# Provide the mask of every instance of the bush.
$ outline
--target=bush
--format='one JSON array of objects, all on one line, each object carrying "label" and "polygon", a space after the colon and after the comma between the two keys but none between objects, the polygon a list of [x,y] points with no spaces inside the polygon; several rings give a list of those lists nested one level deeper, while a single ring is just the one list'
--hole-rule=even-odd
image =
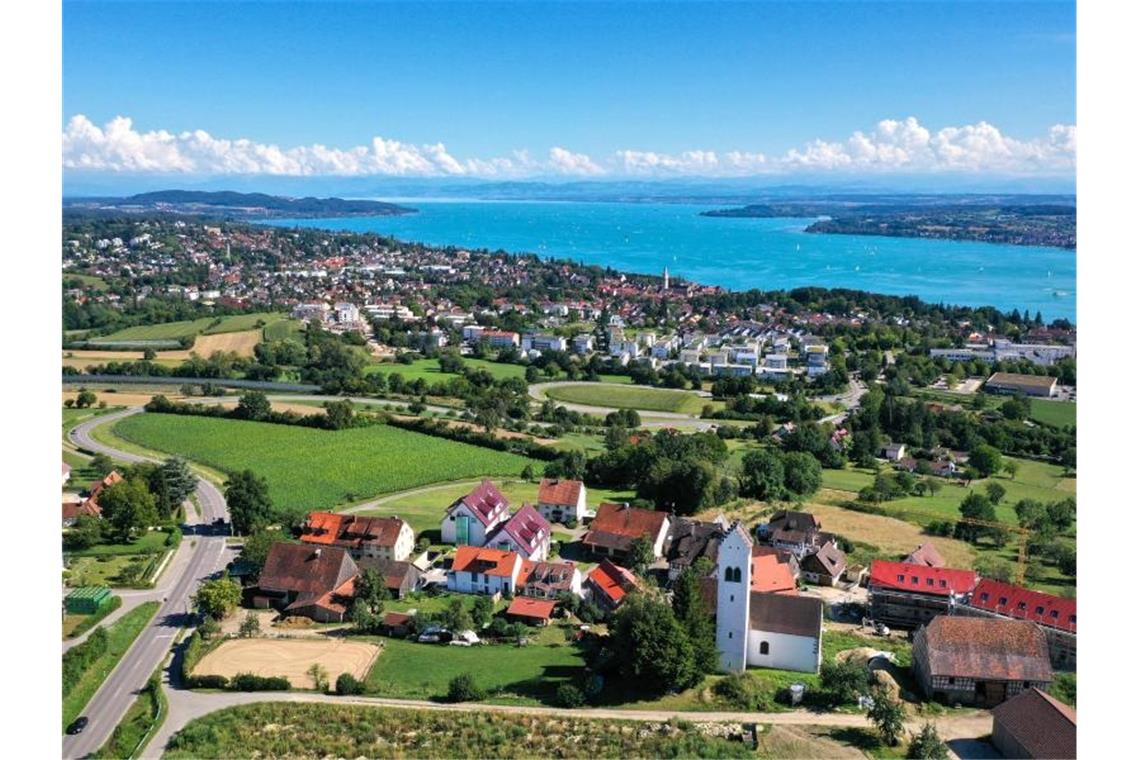
[{"label": "bush", "polygon": [[184,677],[183,684],[186,688],[221,689],[226,689],[229,685],[229,681],[227,677],[219,675],[202,675],[194,676]]},{"label": "bush", "polygon": [[82,643],[70,649],[62,655],[62,689],[64,697],[68,695],[94,663],[107,652],[108,644],[108,635],[105,628],[99,627]]},{"label": "bush", "polygon": [[555,700],[558,706],[570,709],[581,707],[586,701],[585,695],[581,689],[575,685],[570,683],[564,683],[557,688],[555,696]]},{"label": "bush", "polygon": [[342,673],[337,679],[335,685],[335,690],[338,695],[356,695],[363,694],[365,690],[365,683],[348,673]]},{"label": "bush", "polygon": [[487,693],[476,684],[473,676],[469,673],[461,673],[450,680],[448,690],[448,700],[452,702],[464,702],[477,701],[483,699]]},{"label": "bush", "polygon": [[231,690],[248,692],[257,691],[288,691],[291,687],[288,679],[281,677],[269,677],[248,673],[239,673],[230,680],[229,686]]}]

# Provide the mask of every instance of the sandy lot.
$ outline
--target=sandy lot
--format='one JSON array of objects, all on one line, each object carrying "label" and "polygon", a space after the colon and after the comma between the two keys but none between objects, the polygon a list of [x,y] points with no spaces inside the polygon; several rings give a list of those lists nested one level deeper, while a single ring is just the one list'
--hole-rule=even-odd
[{"label": "sandy lot", "polygon": [[339,638],[327,638],[323,640],[278,639],[254,638],[226,641],[202,659],[194,671],[194,675],[219,675],[230,677],[245,672],[265,676],[284,676],[296,688],[312,688],[312,679],[306,672],[312,664],[319,663],[328,673],[331,684],[342,673],[349,673],[360,679],[364,679],[381,650],[374,644],[349,641]]}]

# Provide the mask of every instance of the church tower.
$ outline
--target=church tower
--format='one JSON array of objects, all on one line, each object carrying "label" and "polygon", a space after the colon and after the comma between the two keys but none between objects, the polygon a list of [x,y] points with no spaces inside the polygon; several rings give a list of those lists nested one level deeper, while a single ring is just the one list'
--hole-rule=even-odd
[{"label": "church tower", "polygon": [[741,523],[735,522],[718,547],[717,568],[717,581],[716,638],[721,673],[743,672],[747,664],[747,650],[750,616],[752,542]]},{"label": "church tower", "polygon": [[663,289],[667,291],[670,287],[670,283],[669,274],[667,266],[665,266],[663,274]]}]

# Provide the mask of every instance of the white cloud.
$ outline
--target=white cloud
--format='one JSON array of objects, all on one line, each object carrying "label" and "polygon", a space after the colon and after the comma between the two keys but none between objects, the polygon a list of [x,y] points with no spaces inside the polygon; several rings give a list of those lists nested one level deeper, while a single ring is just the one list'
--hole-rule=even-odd
[{"label": "white cloud", "polygon": [[525,150],[514,151],[510,156],[487,158],[462,158],[452,155],[442,143],[417,145],[377,136],[366,144],[343,149],[317,144],[284,148],[247,139],[218,138],[201,129],[174,134],[164,130],[140,132],[128,117],[115,117],[100,128],[82,114],[70,118],[63,133],[63,160],[65,169],[110,172],[239,175],[443,176],[518,177],[552,174],[568,176],[697,176],[720,177],[810,171],[859,172],[979,172],[1013,174],[1070,173],[1075,168],[1076,128],[1071,125],[1053,125],[1043,137],[1024,140],[1005,135],[995,126],[984,121],[969,125],[944,127],[933,132],[914,118],[881,120],[870,132],[856,131],[843,141],[813,140],[773,158],[759,152],[690,150],[674,154],[629,149],[619,150],[602,162],[559,146],[550,148],[545,158],[536,160]]}]

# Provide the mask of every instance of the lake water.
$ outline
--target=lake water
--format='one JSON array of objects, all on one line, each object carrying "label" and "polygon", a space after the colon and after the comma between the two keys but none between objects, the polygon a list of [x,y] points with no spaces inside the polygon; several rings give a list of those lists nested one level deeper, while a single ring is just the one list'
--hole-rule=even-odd
[{"label": "lake water", "polygon": [[380,233],[408,241],[554,256],[635,272],[658,274],[667,266],[671,275],[736,290],[755,288],[773,290],[804,286],[842,287],[898,295],[913,295],[930,302],[1040,311],[1047,321],[1061,317],[1076,321],[1076,253],[1064,249],[936,240],[804,233],[809,220],[784,218],[762,219],[701,217],[699,212],[713,207],[704,205],[627,203],[428,201],[414,199],[402,201],[420,212],[407,216],[274,220],[271,224]]}]

